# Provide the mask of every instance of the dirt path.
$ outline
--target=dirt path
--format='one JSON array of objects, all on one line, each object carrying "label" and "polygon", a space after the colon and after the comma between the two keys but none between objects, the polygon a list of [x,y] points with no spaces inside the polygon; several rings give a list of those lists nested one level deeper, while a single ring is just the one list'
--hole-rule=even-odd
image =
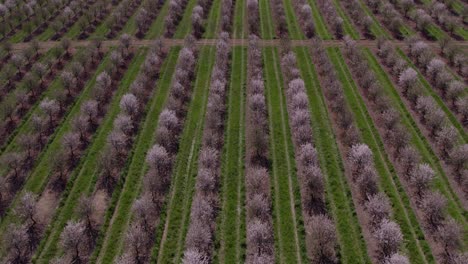
[{"label": "dirt path", "polygon": [[[282,41],[278,39],[271,40],[259,39],[259,45],[263,47],[268,46],[281,46]],[[40,50],[47,50],[61,44],[60,41],[45,41],[43,42],[39,42]],[[184,39],[162,39],[163,43],[168,47],[175,46],[180,46],[184,44]],[[132,44],[133,47],[137,47],[150,46],[155,40],[134,40]],[[377,47],[377,40],[356,40],[358,45],[368,47]],[[340,40],[323,40],[322,43],[325,47],[332,46],[337,46],[344,45],[344,41]],[[312,45],[310,40],[290,40],[291,47]],[[206,45],[216,45],[218,39],[201,39],[197,41],[197,45],[201,46]],[[81,47],[89,45],[93,41],[87,40],[74,40],[72,43],[72,47]],[[12,50],[22,50],[29,47],[31,43],[25,42],[12,44]],[[247,46],[248,42],[243,39],[231,39],[231,46]],[[101,45],[105,48],[118,45],[119,40],[104,40]],[[468,41],[454,41],[454,44],[464,49],[468,49]],[[406,43],[403,41],[395,40],[391,40],[392,44],[401,47],[405,47]],[[434,48],[439,49],[439,46],[438,42],[432,41],[427,41],[425,42]]]}]

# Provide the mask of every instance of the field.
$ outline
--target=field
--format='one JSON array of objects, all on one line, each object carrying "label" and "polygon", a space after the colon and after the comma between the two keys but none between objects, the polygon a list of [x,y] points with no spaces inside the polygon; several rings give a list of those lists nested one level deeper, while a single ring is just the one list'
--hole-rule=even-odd
[{"label": "field", "polygon": [[417,1],[327,0],[0,0],[0,263],[135,263],[294,263],[463,264],[468,260],[468,35],[466,1],[423,0]]}]

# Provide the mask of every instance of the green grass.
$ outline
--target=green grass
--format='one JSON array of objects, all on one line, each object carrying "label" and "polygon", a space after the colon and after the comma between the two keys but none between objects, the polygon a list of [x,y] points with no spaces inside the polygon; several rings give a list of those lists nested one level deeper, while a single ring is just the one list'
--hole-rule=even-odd
[{"label": "green grass", "polygon": [[265,84],[265,89],[268,106],[270,150],[270,156],[272,163],[272,168],[271,172],[272,180],[272,191],[273,211],[272,211],[275,233],[275,246],[276,260],[280,263],[308,263],[305,246],[305,231],[301,213],[302,211],[301,207],[300,188],[297,179],[294,155],[294,148],[291,139],[285,100],[283,90],[283,80],[279,63],[278,54],[275,48],[269,47],[263,49]]},{"label": "green grass", "polygon": [[359,31],[356,30],[353,23],[351,21],[346,12],[344,12],[338,0],[333,0],[333,5],[334,5],[338,15],[343,19],[343,26],[345,34],[349,35],[352,39],[360,39],[360,35]]},{"label": "green grass", "polygon": [[283,0],[283,4],[286,15],[286,21],[288,24],[288,29],[289,35],[291,39],[305,39],[305,36],[296,18],[296,12],[294,12],[294,6],[291,0]]},{"label": "green grass", "polygon": [[315,0],[308,0],[308,2],[312,10],[312,13],[316,32],[319,37],[324,40],[329,40],[334,38],[328,31],[328,29],[325,22],[317,5]]},{"label": "green grass", "polygon": [[[408,129],[412,137],[412,142],[415,148],[418,150],[422,157],[424,162],[427,162],[433,168],[436,173],[436,177],[433,181],[433,188],[441,192],[448,200],[448,213],[464,226],[463,227],[466,231],[467,227],[466,220],[467,214],[458,198],[449,187],[449,183],[446,175],[445,174],[439,161],[435,155],[426,139],[419,130],[415,121],[399,95],[398,91],[391,85],[384,85],[383,87],[401,114],[402,122]],[[376,69],[380,69],[382,76],[384,71],[375,59],[375,57],[368,51],[366,51],[366,55],[369,61],[374,67]],[[391,83],[391,80],[387,78],[387,83]],[[467,235],[465,235],[465,240],[467,240]]]},{"label": "green grass", "polygon": [[232,53],[232,61],[231,78],[228,101],[227,124],[225,135],[222,163],[221,183],[222,189],[222,201],[217,228],[216,241],[220,244],[219,251],[215,254],[217,262],[222,263],[241,263],[245,262],[245,228],[245,210],[244,206],[245,194],[244,178],[245,132],[245,95],[247,60],[247,49],[244,47],[234,47]]},{"label": "green grass", "polygon": [[101,236],[103,240],[100,241],[99,246],[95,248],[95,254],[99,254],[99,262],[108,263],[112,263],[118,253],[123,240],[126,228],[131,216],[130,209],[134,200],[138,196],[141,185],[141,180],[147,169],[145,161],[146,152],[152,145],[154,141],[154,135],[158,122],[159,115],[165,105],[170,89],[172,76],[175,70],[179,48],[173,48],[168,55],[165,63],[161,69],[161,78],[157,83],[151,99],[148,103],[146,116],[135,141],[134,148],[131,155],[128,159],[129,164],[128,169],[123,170],[121,174],[124,179],[124,184],[119,194],[115,193],[112,199],[115,203],[114,210],[111,205],[107,210],[105,224],[101,230]]},{"label": "green grass", "polygon": [[336,227],[339,246],[338,253],[341,263],[371,263],[366,250],[366,246],[360,228],[352,200],[349,187],[346,183],[346,179],[344,173],[344,167],[337,144],[330,117],[315,67],[308,49],[304,47],[296,47],[295,51],[297,55],[298,66],[306,86],[306,90],[309,100],[313,133],[322,171],[325,178],[326,198],[328,211],[334,220]]},{"label": "green grass", "polygon": [[418,77],[419,81],[422,85],[423,90],[424,94],[432,97],[438,105],[446,114],[449,122],[456,128],[461,138],[460,139],[463,143],[467,143],[468,137],[463,127],[457,118],[447,106],[442,99],[437,93],[434,88],[432,88],[430,84],[421,73],[418,69],[399,47],[397,51],[400,55],[408,64],[411,67],[418,73]]},{"label": "green grass", "polygon": [[296,18],[296,14],[294,10],[294,6],[293,5],[292,0],[283,0],[283,6],[285,10],[287,24],[288,26],[289,35],[291,39],[305,39],[305,36],[301,29],[301,28]]},{"label": "green grass", "polygon": [[145,36],[145,39],[154,39],[163,35],[165,27],[165,18],[168,12],[169,8],[169,1],[166,0],[164,4],[159,11],[157,17],[153,22],[149,28]]},{"label": "green grass", "polygon": [[269,0],[259,0],[258,2],[259,6],[260,18],[260,36],[259,37],[263,39],[272,39],[276,38],[276,28],[275,30],[276,25],[273,21],[272,17],[271,16],[271,11],[270,7]]},{"label": "green grass", "polygon": [[[192,30],[191,17],[193,9],[196,6],[197,2],[196,0],[189,0],[189,1],[186,6],[185,9],[183,16],[178,25],[175,33],[173,38],[177,39],[178,38],[183,38],[189,34]],[[205,12],[208,10],[204,10]]]},{"label": "green grass", "polygon": [[[105,19],[101,21],[94,31],[89,37],[90,38],[105,38],[111,31],[107,23],[111,18],[112,13],[114,12],[121,3],[116,6],[111,5],[113,6],[112,7]],[[125,23],[123,27],[119,32],[122,32],[134,35],[136,31],[136,26],[135,17],[137,13],[139,8],[137,6],[134,13]],[[141,4],[145,1],[141,1],[140,5]]]},{"label": "green grass", "polygon": [[447,33],[445,32],[439,27],[435,24],[433,23],[429,25],[428,26],[426,29],[429,35],[436,39],[436,40],[440,40],[448,37]]},{"label": "green grass", "polygon": [[[390,199],[393,209],[393,216],[401,228],[405,241],[402,249],[405,254],[409,256],[411,263],[434,263],[435,261],[430,248],[424,237],[423,233],[413,211],[408,197],[404,191],[399,181],[397,173],[385,151],[383,141],[377,129],[374,124],[370,115],[356,85],[353,80],[351,74],[341,56],[338,49],[332,49],[330,53],[340,74],[341,80],[343,84],[343,93],[354,115],[354,120],[356,125],[360,130],[361,137],[364,143],[370,147],[374,155],[374,163],[380,178],[380,189],[384,191]],[[383,76],[379,76],[380,84],[383,80]]]},{"label": "green grass", "polygon": [[167,206],[157,230],[156,241],[151,262],[166,263],[178,262],[182,258],[185,242],[185,235],[189,226],[191,204],[197,170],[197,164],[203,129],[205,112],[207,101],[211,71],[214,64],[215,56],[215,48],[206,46],[201,49],[199,56],[199,63],[196,77],[197,76],[193,89],[192,101],[189,107],[187,114],[185,127],[180,139],[179,149],[174,168],[172,178],[171,189],[167,198]]},{"label": "green grass", "polygon": [[[58,243],[60,235],[68,220],[72,219],[76,216],[74,211],[80,196],[84,193],[88,193],[96,181],[98,175],[97,166],[100,152],[106,145],[108,134],[113,130],[113,122],[120,111],[119,103],[122,96],[128,92],[130,84],[134,79],[138,71],[139,67],[143,62],[146,54],[146,48],[138,51],[129,69],[123,78],[110,104],[106,114],[102,122],[91,141],[89,147],[82,157],[80,165],[73,171],[71,178],[75,180],[69,182],[59,208],[47,233],[41,244],[36,252],[36,259],[37,263],[49,263],[53,257],[58,254]],[[106,67],[101,67],[99,73]],[[110,61],[106,60],[106,66]],[[93,78],[93,83],[95,83],[95,78]]]},{"label": "green grass", "polygon": [[[383,37],[387,39],[391,39],[392,38],[390,32],[381,26],[379,22],[375,16],[369,9],[366,4],[363,3],[362,0],[358,0],[358,2],[362,9],[364,10],[365,14],[372,18],[373,23],[372,23],[371,27],[371,31],[373,35],[377,38],[379,37]],[[344,0],[340,0],[338,1],[342,1]]]},{"label": "green grass", "polygon": [[217,38],[217,32],[221,11],[222,0],[213,0],[213,3],[212,3],[210,12],[205,22],[204,23],[205,30],[203,38],[210,39]]},{"label": "green grass", "polygon": [[246,0],[236,0],[235,2],[233,18],[233,25],[232,30],[234,38],[246,38],[247,36],[247,31],[246,29],[247,25],[247,21],[245,15],[246,8],[245,4]]}]

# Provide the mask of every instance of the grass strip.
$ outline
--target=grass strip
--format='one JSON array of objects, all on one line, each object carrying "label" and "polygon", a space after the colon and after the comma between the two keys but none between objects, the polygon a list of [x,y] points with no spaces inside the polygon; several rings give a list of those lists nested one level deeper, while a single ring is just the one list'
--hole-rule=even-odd
[{"label": "grass strip", "polygon": [[305,243],[305,231],[302,216],[300,189],[296,173],[294,154],[294,147],[291,140],[291,134],[289,128],[286,105],[283,90],[283,79],[280,70],[277,48],[268,47],[263,49],[264,68],[266,95],[268,106],[268,112],[270,131],[270,156],[272,163],[272,200],[274,203],[272,212],[275,232],[275,247],[276,259],[281,263],[307,263]]},{"label": "grass strip", "polygon": [[247,55],[247,48],[243,47],[234,47],[232,51],[232,66],[228,102],[227,125],[225,133],[221,178],[222,186],[222,205],[217,226],[216,241],[219,246],[219,250],[215,254],[215,262],[224,263],[241,263],[245,262],[245,247],[244,249],[246,231],[245,222],[245,210],[244,206],[245,194],[244,178],[245,132],[245,111]]},{"label": "grass strip", "polygon": [[315,141],[315,146],[317,149],[320,161],[321,169],[325,178],[327,209],[333,217],[336,226],[339,243],[338,255],[342,263],[370,263],[370,259],[367,254],[365,243],[361,233],[360,228],[352,200],[349,187],[346,183],[346,179],[344,173],[344,165],[337,144],[336,136],[333,131],[330,117],[316,70],[309,51],[306,47],[297,47],[294,49],[297,55],[298,66],[306,86],[306,90],[310,103],[310,108],[312,125]]},{"label": "grass strip", "polygon": [[[193,8],[197,5],[198,1],[196,0],[189,0],[185,8],[184,13],[177,27],[177,29],[173,37],[173,38],[178,39],[184,38],[186,36],[192,31],[192,26],[191,19]],[[205,13],[209,10],[204,10]]]},{"label": "grass strip", "polygon": [[298,22],[296,18],[296,13],[295,13],[293,4],[291,0],[283,0],[283,5],[285,10],[286,18],[286,23],[287,21],[289,35],[291,39],[305,39],[305,36],[301,29]]},{"label": "grass strip", "polygon": [[[368,15],[372,20],[371,31],[372,33],[376,38],[383,37],[387,39],[392,39],[391,35],[387,30],[382,27],[375,16],[369,9],[362,1],[363,0],[358,0],[358,2],[360,6],[367,16]],[[344,1],[342,0],[337,0],[340,1]]]},{"label": "grass strip", "polygon": [[157,16],[156,18],[151,25],[145,35],[144,39],[154,39],[163,35],[165,27],[165,19],[169,9],[169,5],[170,1],[166,0],[164,4],[159,11]]},{"label": "grass strip", "polygon": [[323,17],[317,5],[315,0],[308,0],[308,2],[311,8],[314,22],[315,28],[319,37],[324,40],[330,40],[334,38],[329,32]]},{"label": "grass strip", "polygon": [[197,76],[193,89],[192,101],[188,110],[185,127],[180,140],[179,148],[173,172],[171,187],[165,210],[163,210],[157,230],[155,246],[153,248],[153,257],[152,262],[157,260],[158,263],[167,263],[178,262],[182,257],[185,238],[189,223],[189,218],[192,196],[194,189],[195,180],[197,173],[197,163],[203,129],[205,112],[209,87],[211,72],[215,59],[215,48],[206,46],[201,49],[199,56],[199,63],[196,77]]},{"label": "grass strip", "polygon": [[208,39],[218,38],[217,37],[217,31],[219,23],[219,21],[221,13],[221,0],[213,0],[213,2],[211,6],[210,12],[208,17],[204,23],[205,30],[203,38]]},{"label": "grass strip", "polygon": [[275,24],[272,19],[271,16],[269,0],[260,0],[258,1],[259,7],[260,19],[261,27],[260,38],[265,39],[272,39],[276,38],[275,29]]},{"label": "grass strip", "polygon": [[245,2],[247,0],[236,0],[235,2],[235,6],[233,18],[233,36],[238,39],[241,38],[246,38],[247,36],[245,28],[245,25],[247,25],[247,21],[245,17],[245,9],[246,11]]},{"label": "grass strip", "polygon": [[338,15],[343,19],[343,26],[345,34],[349,35],[352,39],[356,39],[354,40],[360,39],[360,35],[359,31],[356,30],[353,24],[348,16],[346,12],[344,12],[338,0],[333,0],[332,2],[336,10]]}]

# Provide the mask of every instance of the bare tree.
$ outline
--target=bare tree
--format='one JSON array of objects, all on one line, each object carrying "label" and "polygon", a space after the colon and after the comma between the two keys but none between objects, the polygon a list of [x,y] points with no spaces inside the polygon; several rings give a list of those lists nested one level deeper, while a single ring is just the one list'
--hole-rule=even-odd
[{"label": "bare tree", "polygon": [[86,236],[85,232],[86,228],[84,222],[76,222],[70,219],[67,223],[60,236],[60,243],[62,247],[66,254],[70,255],[73,263],[83,263],[83,255],[82,257],[83,252],[86,248]]},{"label": "bare tree", "polygon": [[55,118],[58,114],[60,110],[60,108],[56,100],[47,98],[45,98],[40,104],[39,106],[42,111],[48,116],[49,122],[49,131],[53,127],[55,122]]},{"label": "bare tree", "polygon": [[443,246],[444,252],[442,253],[442,257],[445,263],[454,263],[454,261],[457,256],[457,251],[461,248],[463,244],[462,240],[463,230],[461,226],[453,218],[449,218],[442,223],[438,228],[435,234],[437,241]]},{"label": "bare tree", "polygon": [[5,234],[3,238],[6,251],[8,254],[8,259],[9,263],[13,263],[24,264],[28,263],[29,253],[29,240],[27,232],[27,228],[24,226],[18,226],[11,224],[6,230]]},{"label": "bare tree", "polygon": [[389,257],[390,258],[385,259],[384,264],[410,264],[410,263],[407,257],[399,254],[397,253],[394,254]]},{"label": "bare tree", "polygon": [[151,241],[149,235],[140,225],[136,224],[132,224],[127,231],[125,239],[126,239],[126,244],[129,245],[129,253],[132,259],[134,264],[141,264],[146,263],[147,257],[147,249],[150,242]]},{"label": "bare tree", "polygon": [[450,155],[449,154],[453,149],[456,143],[457,138],[458,134],[456,130],[453,126],[449,125],[444,127],[437,133],[436,138],[438,144],[442,150],[443,152],[444,157],[446,158]]},{"label": "bare tree", "polygon": [[421,199],[425,193],[426,193],[430,186],[431,182],[435,175],[435,174],[431,167],[427,164],[420,164],[419,166],[412,171],[410,178],[410,183],[412,187],[416,190],[416,193],[418,197],[418,199]]},{"label": "bare tree", "polygon": [[183,256],[182,263],[185,264],[209,264],[210,262],[210,258],[203,253],[195,249],[187,249],[184,253],[184,258]]},{"label": "bare tree", "polygon": [[403,240],[403,236],[401,232],[400,228],[397,223],[386,219],[384,219],[376,231],[374,235],[376,239],[380,253],[384,257],[389,257],[397,252],[400,245]]},{"label": "bare tree", "polygon": [[334,224],[330,218],[324,215],[316,215],[311,217],[310,222],[307,223],[307,239],[309,242],[308,244],[310,248],[312,263],[337,263],[337,259],[335,250],[337,243],[336,233]]},{"label": "bare tree", "polygon": [[133,121],[134,120],[136,119],[139,112],[139,104],[138,99],[132,94],[128,93],[124,95],[120,101],[120,108],[127,114],[132,117]]},{"label": "bare tree", "polygon": [[373,156],[372,152],[368,146],[364,144],[358,144],[352,146],[350,151],[349,152],[349,158],[351,162],[353,177],[355,179],[357,178],[358,174],[359,174],[363,171],[365,167],[370,165],[373,161]]},{"label": "bare tree", "polygon": [[385,219],[389,219],[391,212],[391,206],[390,202],[388,198],[384,193],[381,192],[374,195],[370,196],[365,204],[365,208],[369,215],[369,219],[371,226],[375,229],[380,226],[381,222]]},{"label": "bare tree", "polygon": [[62,140],[62,144],[63,148],[67,149],[67,156],[69,161],[72,166],[76,163],[78,157],[80,145],[80,137],[78,133],[74,132],[68,132],[63,136]]},{"label": "bare tree", "polygon": [[421,207],[424,213],[424,217],[428,227],[430,230],[435,231],[442,223],[445,217],[445,212],[447,203],[447,199],[443,195],[438,192],[431,192],[425,196],[421,204]]},{"label": "bare tree", "polygon": [[269,228],[267,223],[266,223],[257,219],[248,223],[247,230],[247,242],[250,248],[255,249],[253,250],[257,255],[268,254],[272,250],[270,247],[271,245],[272,235]]},{"label": "bare tree", "polygon": [[79,200],[77,209],[77,213],[81,220],[84,224],[85,228],[85,235],[86,233],[88,239],[88,243],[92,244],[97,236],[97,223],[93,217],[93,215],[96,211],[96,208],[93,202],[93,201],[92,197],[84,195],[82,195]]}]

